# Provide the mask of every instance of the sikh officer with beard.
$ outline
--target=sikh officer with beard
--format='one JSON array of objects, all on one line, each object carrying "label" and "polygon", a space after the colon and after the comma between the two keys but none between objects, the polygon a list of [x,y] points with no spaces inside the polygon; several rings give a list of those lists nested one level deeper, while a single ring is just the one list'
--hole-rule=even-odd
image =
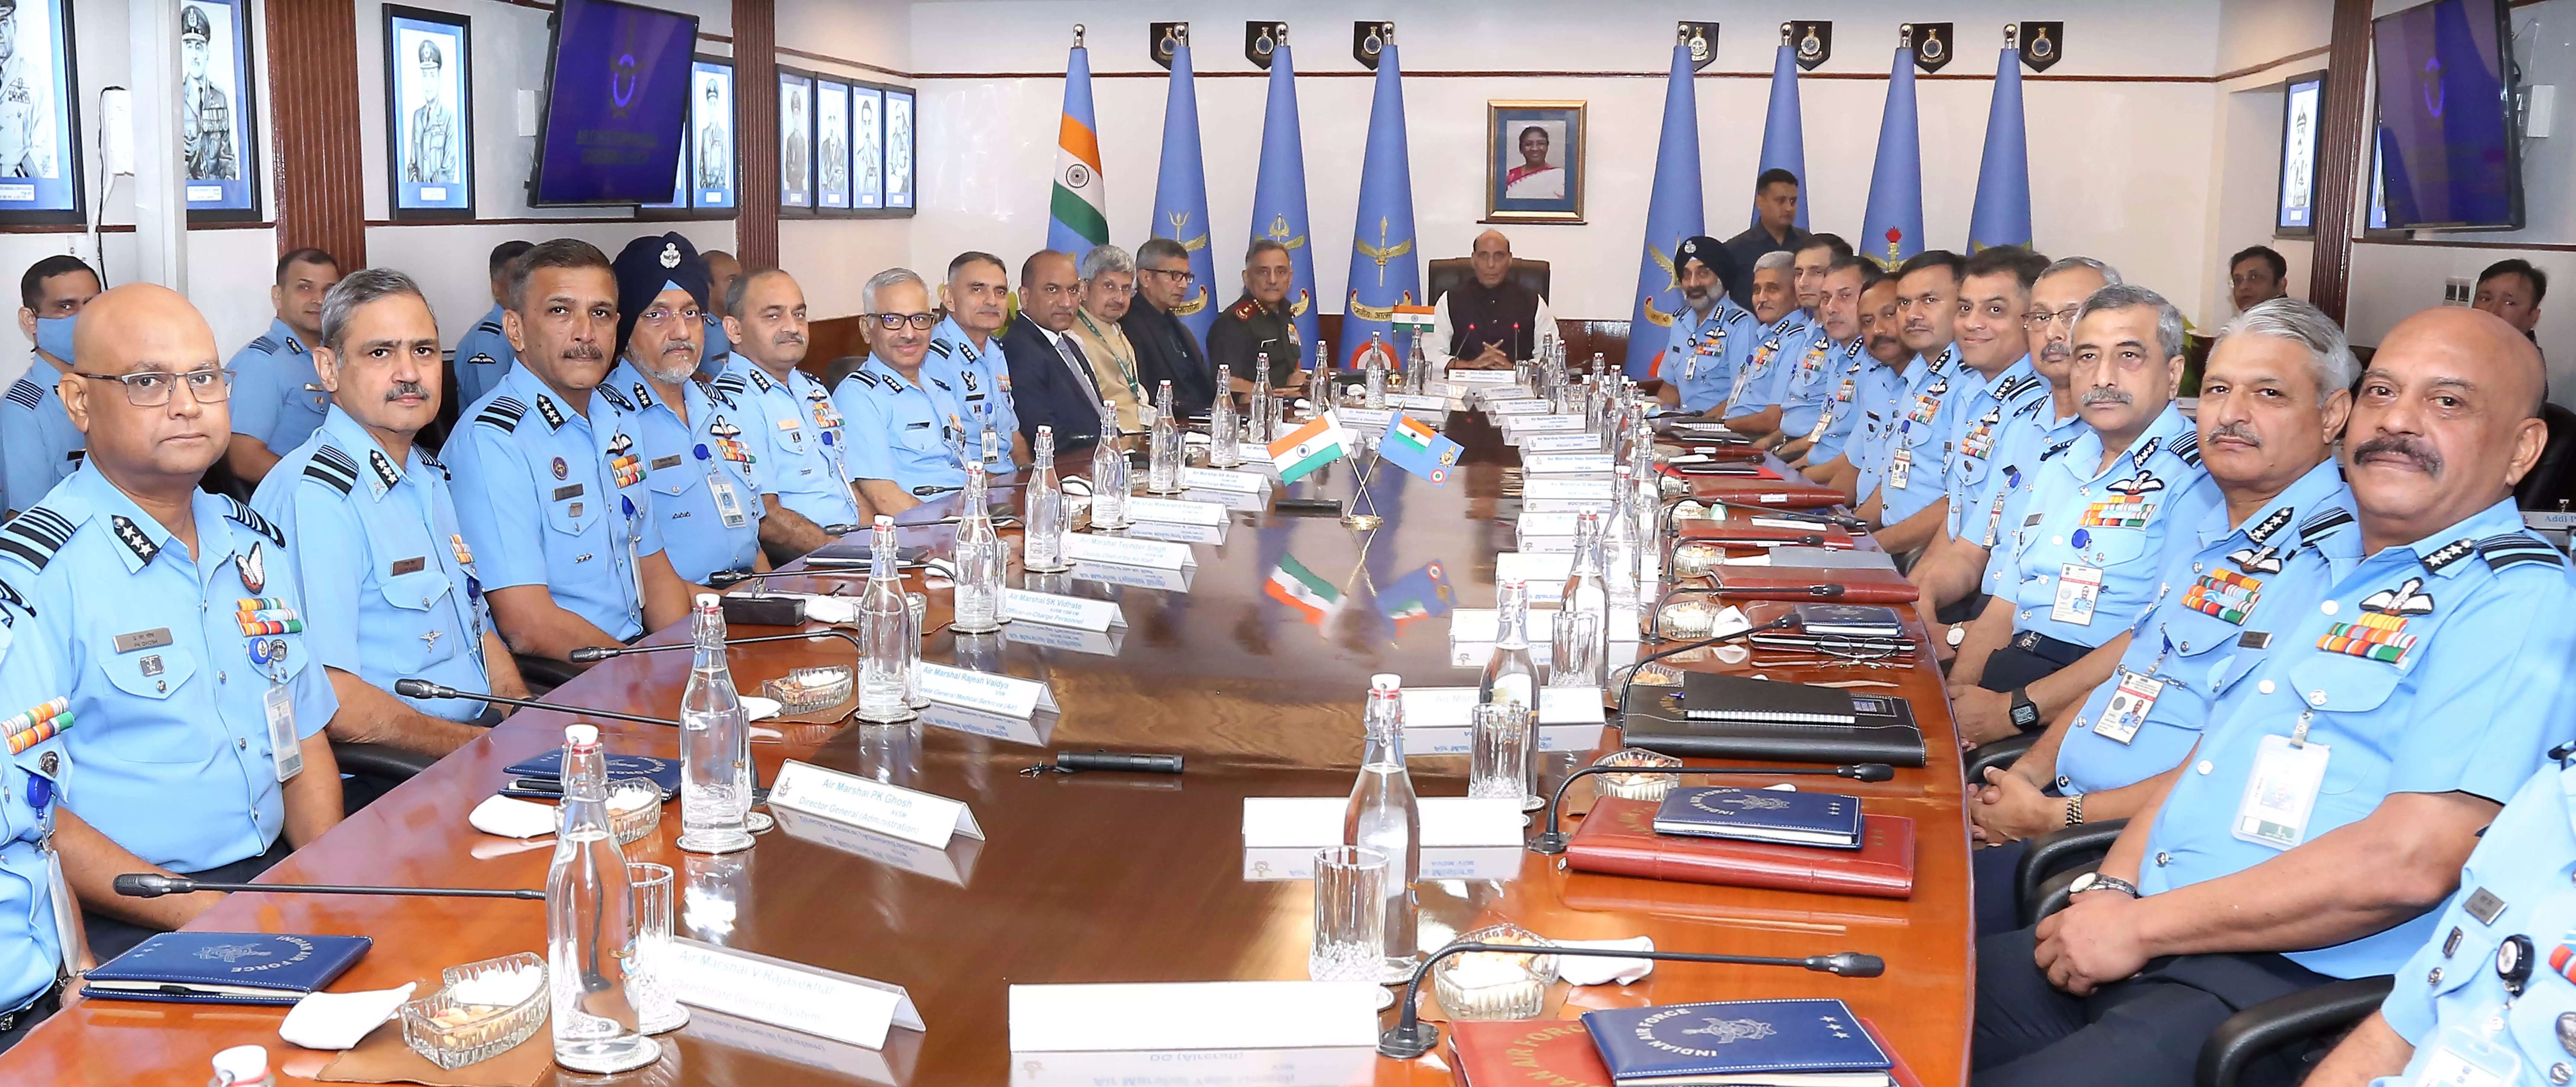
[{"label": "sikh officer with beard", "polygon": [[708,267],[685,237],[672,233],[631,241],[615,260],[621,359],[597,391],[625,414],[635,438],[667,554],[680,578],[704,584],[714,573],[768,570],[759,540],[763,508],[755,482],[757,469],[741,424],[747,417],[732,396],[696,379],[703,349],[703,301],[709,280]]}]

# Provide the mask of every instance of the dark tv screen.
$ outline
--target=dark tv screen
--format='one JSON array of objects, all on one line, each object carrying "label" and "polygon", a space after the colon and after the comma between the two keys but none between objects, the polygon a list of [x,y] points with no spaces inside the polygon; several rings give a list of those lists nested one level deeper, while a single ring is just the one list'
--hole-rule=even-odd
[{"label": "dark tv screen", "polygon": [[532,205],[635,204],[669,201],[680,166],[698,20],[695,16],[604,0],[563,0],[556,11]]},{"label": "dark tv screen", "polygon": [[2514,229],[2523,225],[2522,185],[2512,95],[2512,69],[2504,0],[2437,0],[2374,20],[2374,61],[2378,87],[2377,149],[2385,192],[2386,226],[2396,229]]}]

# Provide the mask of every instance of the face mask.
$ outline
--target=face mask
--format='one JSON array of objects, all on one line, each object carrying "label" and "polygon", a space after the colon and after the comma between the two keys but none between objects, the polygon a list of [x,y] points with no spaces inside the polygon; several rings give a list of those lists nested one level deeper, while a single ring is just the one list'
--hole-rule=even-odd
[{"label": "face mask", "polygon": [[67,365],[73,360],[75,317],[39,318],[36,322],[36,347]]}]

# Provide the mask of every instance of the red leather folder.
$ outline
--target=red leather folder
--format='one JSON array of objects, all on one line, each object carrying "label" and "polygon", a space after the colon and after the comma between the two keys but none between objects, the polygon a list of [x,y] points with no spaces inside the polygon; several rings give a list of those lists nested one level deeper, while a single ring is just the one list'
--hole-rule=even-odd
[{"label": "red leather folder", "polygon": [[1806,528],[1783,528],[1730,519],[1722,521],[1694,520],[1677,520],[1680,539],[1687,541],[1708,541],[1752,547],[1791,545],[1846,549],[1854,547],[1854,539],[1847,531],[1823,525]]},{"label": "red leather folder", "polygon": [[1708,478],[1746,480],[1780,480],[1784,478],[1779,472],[1759,463],[1753,463],[1756,457],[1728,457],[1720,456],[1708,461],[1681,464],[1667,463],[1658,466],[1663,475],[1686,479]]},{"label": "red leather folder", "polygon": [[1751,444],[1737,443],[1717,444],[1677,439],[1666,436],[1659,444],[1677,448],[1684,454],[1700,454],[1715,462],[1756,461],[1763,457],[1765,451]]},{"label": "red leather folder", "polygon": [[1651,826],[1658,804],[1604,796],[1596,802],[1570,838],[1566,853],[1568,867],[1581,871],[1673,881],[1894,898],[1910,898],[1914,868],[1914,822],[1910,818],[1864,814],[1865,844],[1858,850],[1716,840],[1656,834]]},{"label": "red leather folder", "polygon": [[1817,508],[1843,504],[1847,498],[1838,490],[1800,481],[1716,477],[1694,477],[1689,480],[1691,494],[1698,499],[1717,499],[1734,503],[1782,508]]},{"label": "red leather folder", "polygon": [[1889,604],[1909,603],[1918,599],[1919,592],[1911,583],[1899,580],[1864,580],[1853,576],[1860,571],[1772,568],[1762,575],[1743,572],[1746,568],[1729,568],[1716,581],[1717,596],[1732,599]]}]

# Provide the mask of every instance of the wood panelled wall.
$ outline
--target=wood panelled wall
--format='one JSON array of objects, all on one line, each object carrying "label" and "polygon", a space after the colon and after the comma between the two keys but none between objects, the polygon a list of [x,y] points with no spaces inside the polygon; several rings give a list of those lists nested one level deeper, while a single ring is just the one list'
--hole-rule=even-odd
[{"label": "wood panelled wall", "polygon": [[780,186],[778,157],[777,84],[775,52],[776,16],[774,0],[732,0],[733,55],[736,63],[736,142],[739,165],[737,258],[746,271],[778,267]]},{"label": "wood panelled wall", "polygon": [[345,269],[367,266],[363,186],[364,156],[358,88],[356,25],[349,0],[267,0],[265,30],[274,118],[271,164],[278,251],[314,246],[335,254]]}]

